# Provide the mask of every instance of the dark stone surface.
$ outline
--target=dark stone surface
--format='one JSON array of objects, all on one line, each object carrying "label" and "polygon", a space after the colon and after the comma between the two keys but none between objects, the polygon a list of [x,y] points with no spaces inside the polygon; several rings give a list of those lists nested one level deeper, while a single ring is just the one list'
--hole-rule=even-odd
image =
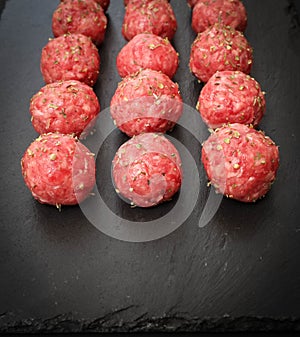
[{"label": "dark stone surface", "polygon": [[[28,109],[30,97],[44,85],[39,68],[41,50],[51,35],[51,16],[59,0],[10,0],[0,2],[1,15],[0,28],[1,51],[0,55],[1,149],[0,280],[0,332],[76,332],[123,331],[300,331],[300,279],[299,170],[300,48],[299,1],[283,0],[244,0],[248,15],[248,26],[245,33],[254,49],[254,64],[252,74],[266,91],[267,111],[260,126],[280,147],[281,162],[278,177],[269,194],[255,205],[248,205],[225,199],[211,222],[202,229],[196,225],[207,194],[207,188],[201,191],[196,209],[182,226],[167,237],[147,243],[131,243],[119,241],[102,234],[85,218],[79,207],[64,207],[60,213],[53,207],[39,204],[33,200],[22,179],[20,167],[20,160],[25,149],[37,135],[31,125]],[[107,108],[119,80],[115,65],[116,55],[125,42],[121,35],[121,27],[124,11],[121,0],[112,0],[108,11],[109,23],[105,43],[100,47],[101,73],[95,89],[103,109]],[[180,67],[175,77],[179,84],[186,105],[195,106],[201,86],[189,72],[188,65],[190,46],[195,36],[190,27],[191,13],[184,0],[171,0],[179,25],[173,43],[180,55]],[[199,176],[205,187],[206,178],[199,159]],[[195,153],[199,153],[201,146],[190,141]],[[179,140],[186,138],[185,134],[174,130]],[[116,143],[124,139],[120,133],[116,133]],[[151,210],[154,218],[163,208]],[[198,128],[206,129],[201,121]]]},{"label": "dark stone surface", "polygon": [[57,334],[62,333],[106,333],[111,332],[122,333],[127,332],[131,333],[152,332],[200,332],[218,332],[222,333],[235,332],[282,332],[287,333],[300,331],[300,319],[290,319],[284,318],[276,319],[260,317],[231,317],[209,318],[204,319],[187,317],[175,315],[156,318],[145,318],[144,315],[132,321],[123,321],[118,318],[120,313],[129,308],[124,308],[93,320],[80,319],[82,320],[75,319],[71,314],[60,315],[46,320],[38,319],[28,319],[15,322],[2,328],[2,333],[53,333]]}]

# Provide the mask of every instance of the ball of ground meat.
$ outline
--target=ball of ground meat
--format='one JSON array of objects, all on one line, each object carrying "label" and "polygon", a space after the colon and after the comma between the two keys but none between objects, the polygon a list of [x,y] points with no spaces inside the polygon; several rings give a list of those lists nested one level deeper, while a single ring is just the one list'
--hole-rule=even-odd
[{"label": "ball of ground meat", "polygon": [[136,35],[142,33],[152,33],[160,36],[164,38],[166,37],[170,40],[172,39],[177,29],[177,22],[173,10],[171,6],[167,1],[155,0],[142,0],[138,2],[129,2],[127,6],[123,22],[122,29],[122,33],[125,39],[130,40]]},{"label": "ball of ground meat", "polygon": [[112,171],[116,192],[131,202],[131,204],[141,207],[150,207],[170,199],[180,188],[182,179],[181,160],[178,152],[174,145],[166,138],[162,134],[149,133],[136,136],[125,143],[119,148],[114,158]]},{"label": "ball of ground meat", "polygon": [[217,72],[210,78],[201,91],[196,108],[200,113],[203,120],[210,128],[216,128],[228,123],[235,123],[250,124],[257,126],[264,114],[266,106],[264,94],[258,82],[253,78],[239,71],[220,71],[222,72]]},{"label": "ball of ground meat", "polygon": [[244,35],[240,32],[231,27],[219,24],[215,24],[207,29],[203,33],[199,33],[192,45],[190,59],[190,70],[200,81],[207,82],[212,75],[217,71],[230,70],[237,70],[249,74],[251,70],[253,59],[253,52],[251,47]]},{"label": "ball of ground meat", "polygon": [[74,205],[84,200],[90,193],[95,183],[95,162],[92,153],[81,143],[77,139],[70,135],[65,135],[58,133],[47,133],[39,136],[26,150],[21,160],[22,172],[26,185],[30,190],[34,198],[40,202],[60,207],[60,205]]},{"label": "ball of ground meat", "polygon": [[117,57],[117,68],[120,75],[122,77],[135,73],[140,70],[147,68],[163,72],[171,78],[174,76],[178,67],[178,55],[177,53],[167,38],[163,38],[159,36],[149,33],[143,33],[137,35],[122,48]]},{"label": "ball of ground meat", "polygon": [[50,83],[62,80],[77,80],[85,83],[91,86],[93,86],[97,80],[100,68],[100,59],[97,48],[92,42],[91,39],[81,34],[67,34],[50,40],[42,51],[40,68],[45,82]]},{"label": "ball of ground meat", "polygon": [[197,33],[203,32],[205,30],[209,27],[216,23],[221,23],[227,26],[230,26],[240,31],[245,31],[247,24],[247,15],[246,10],[243,4],[240,0],[198,0],[193,9],[192,16],[192,26],[193,30]]},{"label": "ball of ground meat", "polygon": [[208,177],[212,184],[218,192],[222,193],[228,197],[244,202],[253,202],[262,197],[268,192],[275,179],[276,174],[279,164],[279,155],[278,148],[273,141],[262,132],[242,124],[236,123],[227,125],[215,130],[204,143],[202,149],[202,161]]},{"label": "ball of ground meat", "polygon": [[52,132],[58,132],[66,134],[74,134],[79,137],[82,133],[87,134],[100,110],[100,106],[96,95],[91,87],[81,82],[73,80],[56,82],[47,85],[40,89],[40,91],[33,96],[30,103],[31,120],[34,128],[40,134]]},{"label": "ball of ground meat", "polygon": [[116,125],[124,133],[131,137],[138,134],[148,132],[165,132],[173,128],[175,124],[182,114],[183,105],[181,96],[179,92],[178,85],[171,80],[166,74],[149,69],[145,69],[136,74],[125,77],[119,84],[111,101],[110,111]]},{"label": "ball of ground meat", "polygon": [[107,19],[101,6],[93,0],[65,0],[59,4],[52,17],[52,27],[53,35],[56,37],[69,33],[79,33],[91,38],[94,43],[98,45],[102,43],[104,39],[107,25]]}]

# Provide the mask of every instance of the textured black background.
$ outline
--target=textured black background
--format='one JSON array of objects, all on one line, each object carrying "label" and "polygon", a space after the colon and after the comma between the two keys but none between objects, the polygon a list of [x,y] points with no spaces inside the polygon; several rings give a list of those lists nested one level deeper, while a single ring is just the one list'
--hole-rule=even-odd
[{"label": "textured black background", "polygon": [[[200,213],[196,210],[180,228],[165,238],[147,243],[129,243],[116,240],[104,235],[91,225],[81,212],[79,207],[64,207],[61,213],[53,207],[38,204],[32,197],[23,182],[20,169],[20,160],[26,148],[37,135],[31,125],[28,109],[30,99],[44,84],[39,70],[40,52],[51,35],[51,16],[59,0],[1,0],[0,42],[1,180],[0,271],[0,331],[152,331],[195,330],[210,331],[253,330],[300,330],[300,273],[299,174],[300,52],[300,39],[299,2],[283,0],[244,0],[248,15],[248,26],[245,34],[254,49],[254,63],[252,74],[266,91],[267,110],[260,126],[280,147],[281,162],[276,181],[267,197],[253,206],[224,199],[215,217],[205,228],[199,229],[196,225]],[[121,0],[112,0],[108,12],[109,24],[105,42],[100,48],[101,72],[95,89],[103,109],[107,108],[119,80],[115,65],[116,55],[125,42],[120,33],[124,12]],[[173,41],[180,56],[180,67],[174,79],[179,83],[184,102],[191,106],[195,106],[201,86],[189,72],[188,65],[190,46],[195,36],[190,27],[191,13],[184,0],[171,0],[178,22],[178,30]],[[199,160],[200,179],[206,179]],[[125,138],[117,131],[116,139],[121,142]],[[109,152],[109,145],[103,153]],[[201,206],[206,200],[199,200]],[[206,190],[200,195],[207,196]]]}]

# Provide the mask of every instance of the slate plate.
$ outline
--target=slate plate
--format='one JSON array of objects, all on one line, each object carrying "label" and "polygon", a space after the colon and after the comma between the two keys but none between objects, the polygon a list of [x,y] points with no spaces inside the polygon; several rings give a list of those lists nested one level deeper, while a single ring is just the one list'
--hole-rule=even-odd
[{"label": "slate plate", "polygon": [[[20,169],[20,160],[25,149],[37,135],[31,125],[28,109],[30,97],[44,85],[39,69],[40,53],[51,34],[51,16],[59,1],[29,0],[0,1],[1,14],[0,29],[1,50],[0,54],[1,74],[0,90],[1,108],[1,147],[0,306],[0,332],[80,332],[111,331],[223,331],[265,330],[269,331],[300,330],[300,268],[299,184],[300,38],[299,3],[295,1],[275,0],[245,0],[249,21],[246,35],[254,49],[255,60],[252,73],[267,93],[267,112],[260,126],[280,147],[281,162],[276,181],[267,197],[255,204],[248,205],[225,199],[221,203],[216,213],[205,227],[199,228],[198,223],[210,192],[206,185],[206,178],[199,159],[201,145],[188,129],[178,125],[171,136],[190,151],[199,175],[198,193],[193,210],[184,223],[169,235],[155,241],[135,243],[117,240],[101,232],[88,220],[79,207],[64,207],[61,211],[35,202],[23,182]],[[168,204],[146,211],[128,208],[114,193],[109,174],[110,160],[117,146],[127,139],[115,129],[104,141],[97,158],[97,164],[104,163],[97,177],[99,190],[106,206],[120,217],[130,221],[151,221],[170,213],[177,205],[182,193]],[[115,65],[116,55],[125,42],[121,35],[121,27],[124,11],[121,0],[112,0],[108,12],[109,22],[106,40],[100,49],[102,64],[98,83],[95,88],[103,110],[107,108],[119,80]],[[195,36],[190,27],[191,13],[184,0],[171,0],[179,25],[173,44],[182,59],[175,80],[179,83],[184,102],[191,107],[195,106],[201,86],[189,72],[188,65],[190,46]],[[195,126],[204,137],[209,134],[199,118]],[[108,221],[107,225],[116,226]]]}]

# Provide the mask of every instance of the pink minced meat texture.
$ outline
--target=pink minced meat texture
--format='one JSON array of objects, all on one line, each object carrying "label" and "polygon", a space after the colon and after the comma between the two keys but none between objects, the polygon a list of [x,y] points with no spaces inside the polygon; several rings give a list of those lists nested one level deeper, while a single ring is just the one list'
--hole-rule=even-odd
[{"label": "pink minced meat texture", "polygon": [[242,124],[235,123],[227,125],[215,130],[203,144],[202,153],[202,161],[207,174],[208,178],[217,191],[231,198],[244,202],[253,202],[262,197],[268,192],[275,179],[277,170],[279,165],[279,155],[278,148],[273,141],[262,132]]},{"label": "pink minced meat texture", "polygon": [[163,38],[153,34],[147,33],[143,33],[137,35],[122,48],[117,57],[117,68],[120,75],[122,77],[132,74],[142,69],[146,69],[146,68],[163,72],[171,78],[174,76],[178,67],[178,55],[177,53],[167,38]]},{"label": "pink minced meat texture", "polygon": [[178,85],[171,80],[166,74],[149,69],[145,69],[136,74],[125,77],[119,84],[111,101],[110,111],[116,125],[120,130],[130,136],[136,135],[147,132],[165,132],[173,128],[175,124],[181,116],[183,107],[181,95],[180,96]]},{"label": "pink minced meat texture", "polygon": [[202,32],[208,28],[216,23],[221,23],[227,26],[230,26],[240,31],[245,31],[247,24],[247,15],[246,10],[243,4],[240,0],[198,0],[193,9],[192,16],[192,27],[195,32],[198,33]]},{"label": "pink minced meat texture", "polygon": [[47,85],[40,89],[40,91],[33,96],[30,103],[31,120],[34,128],[40,134],[52,132],[58,132],[66,134],[74,134],[79,137],[82,133],[87,134],[100,110],[100,106],[96,95],[91,87],[81,82],[73,80],[56,82]]},{"label": "pink minced meat texture", "polygon": [[[140,0],[125,0],[123,1],[124,3],[125,8],[127,6],[130,1],[132,3],[133,2],[137,3],[142,1]],[[170,0],[162,0],[160,1],[165,1],[170,2]],[[151,0],[141,0],[144,1],[153,1]]]},{"label": "pink minced meat texture", "polygon": [[192,8],[194,7],[199,0],[187,0],[188,5]]},{"label": "pink minced meat texture", "polygon": [[97,80],[100,68],[100,59],[97,47],[92,43],[91,39],[81,34],[67,34],[50,40],[42,51],[40,68],[45,82],[47,83],[51,83],[62,80],[77,80],[85,83],[91,86],[93,86]]},{"label": "pink minced meat texture", "polygon": [[74,205],[84,200],[90,193],[95,183],[95,162],[92,153],[81,143],[76,139],[70,135],[65,135],[58,133],[50,133],[41,135],[27,148],[21,161],[22,173],[26,184],[35,199],[42,203],[59,206],[62,205]]},{"label": "pink minced meat texture", "polygon": [[113,178],[117,193],[127,199],[134,205],[142,207],[150,207],[170,199],[180,188],[182,179],[181,160],[178,152],[174,145],[166,138],[162,134],[148,133],[134,137],[122,145],[118,150],[113,161]]},{"label": "pink minced meat texture", "polygon": [[100,4],[104,11],[108,11],[107,10],[110,4],[110,0],[93,0],[95,1],[99,4]]},{"label": "pink minced meat texture", "polygon": [[122,29],[122,33],[125,39],[130,40],[136,35],[142,33],[152,33],[160,36],[164,38],[166,37],[170,40],[172,39],[177,29],[177,22],[173,10],[171,6],[167,1],[157,0],[142,0],[138,2],[129,2],[127,6],[123,22]]},{"label": "pink minced meat texture", "polygon": [[192,45],[190,59],[190,70],[200,81],[207,82],[212,75],[217,71],[230,70],[237,70],[249,74],[251,70],[253,59],[253,52],[251,47],[247,40],[242,33],[228,26],[217,24],[206,29],[203,33],[199,33]]},{"label": "pink minced meat texture", "polygon": [[221,71],[214,74],[205,85],[201,91],[196,108],[200,111],[201,116],[204,122],[211,128],[216,128],[228,123],[235,123],[250,124],[257,126],[264,114],[266,106],[264,94],[258,82],[250,76],[238,71]]},{"label": "pink minced meat texture", "polygon": [[89,37],[90,37],[95,44],[100,45],[104,39],[107,26],[107,19],[101,6],[93,0],[65,0],[59,4],[52,17],[52,30],[55,37],[57,37],[69,33],[80,33]]},{"label": "pink minced meat texture", "polygon": [[[93,0],[100,5],[101,5],[101,6],[104,11],[108,11],[107,10],[110,4],[110,0]],[[61,2],[64,2],[69,0],[61,0]],[[79,0],[77,1],[81,1],[83,0]]]}]

